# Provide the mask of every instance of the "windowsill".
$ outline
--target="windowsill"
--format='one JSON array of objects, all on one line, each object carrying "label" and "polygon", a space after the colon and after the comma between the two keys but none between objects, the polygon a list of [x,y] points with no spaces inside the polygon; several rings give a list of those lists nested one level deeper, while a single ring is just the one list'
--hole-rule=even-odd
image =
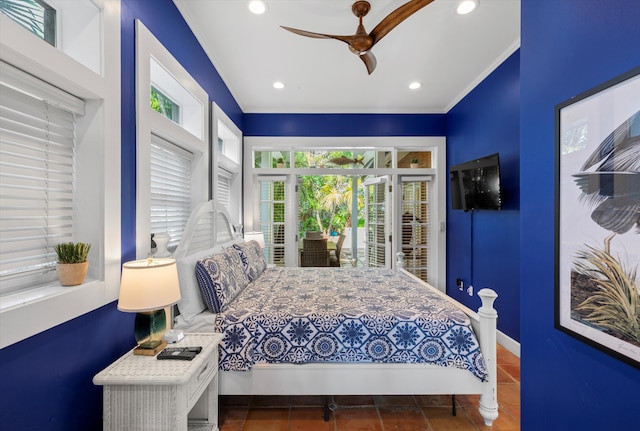
[{"label": "windowsill", "polygon": [[105,305],[105,281],[91,279],[78,286],[62,286],[56,282],[36,288],[4,296],[0,300],[0,349],[32,336]]},{"label": "windowsill", "polygon": [[35,288],[29,289],[6,295],[0,297],[0,314],[17,307],[26,306],[34,302],[47,299],[54,296],[68,294],[75,290],[82,289],[91,286],[97,286],[100,280],[90,279],[88,276],[82,284],[75,286],[62,286],[56,281]]}]

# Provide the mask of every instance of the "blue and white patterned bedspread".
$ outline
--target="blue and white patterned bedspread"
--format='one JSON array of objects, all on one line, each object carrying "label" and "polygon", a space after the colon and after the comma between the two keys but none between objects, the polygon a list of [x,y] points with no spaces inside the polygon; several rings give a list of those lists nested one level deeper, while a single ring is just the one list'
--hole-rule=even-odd
[{"label": "blue and white patterned bedspread", "polygon": [[223,313],[217,314],[216,331],[225,333],[221,346],[220,369],[225,370],[248,370],[257,362],[281,363],[342,362],[428,363],[467,369],[484,382],[487,377],[485,363],[467,315],[416,281],[397,271],[381,269],[336,268],[268,268],[258,279],[249,284]]}]

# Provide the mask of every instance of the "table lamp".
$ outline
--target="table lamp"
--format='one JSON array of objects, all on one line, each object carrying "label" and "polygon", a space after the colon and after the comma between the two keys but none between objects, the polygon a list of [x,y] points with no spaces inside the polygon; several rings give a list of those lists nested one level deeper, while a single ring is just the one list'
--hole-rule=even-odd
[{"label": "table lamp", "polygon": [[127,262],[123,265],[118,303],[117,307],[120,311],[129,312],[136,312],[134,332],[135,338],[138,345],[134,350],[133,354],[152,356],[156,354],[166,346],[163,336],[166,328],[166,317],[164,308],[175,304],[181,300],[176,261],[174,259],[160,258],[150,259],[140,260]]},{"label": "table lamp", "polygon": [[248,242],[252,240],[253,240],[257,241],[261,248],[265,248],[265,240],[263,232],[245,232],[244,237],[245,241]]}]

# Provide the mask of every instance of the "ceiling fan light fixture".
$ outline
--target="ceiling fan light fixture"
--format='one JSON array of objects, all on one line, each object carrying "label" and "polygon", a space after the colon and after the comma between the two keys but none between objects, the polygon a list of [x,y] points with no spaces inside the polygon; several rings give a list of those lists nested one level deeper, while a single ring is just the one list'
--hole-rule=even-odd
[{"label": "ceiling fan light fixture", "polygon": [[414,90],[415,90],[419,89],[422,85],[422,83],[417,81],[416,81],[409,83],[409,89]]},{"label": "ceiling fan light fixture", "polygon": [[282,89],[286,86],[285,85],[284,83],[280,81],[277,81],[273,83],[273,88],[278,89]]},{"label": "ceiling fan light fixture", "polygon": [[461,15],[463,15],[467,14],[471,12],[477,8],[479,4],[479,0],[460,0],[457,5],[456,8],[456,12]]},{"label": "ceiling fan light fixture", "polygon": [[258,15],[262,14],[266,12],[267,7],[265,2],[261,0],[252,0],[248,2],[248,7],[251,12]]}]

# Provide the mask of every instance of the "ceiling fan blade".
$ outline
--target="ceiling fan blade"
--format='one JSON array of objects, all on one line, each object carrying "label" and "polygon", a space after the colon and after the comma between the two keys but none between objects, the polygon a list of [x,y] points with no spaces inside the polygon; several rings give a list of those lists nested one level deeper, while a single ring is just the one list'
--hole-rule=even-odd
[{"label": "ceiling fan blade", "polygon": [[373,40],[373,46],[388,33],[394,28],[416,12],[434,1],[435,0],[412,0],[399,7],[388,15],[369,33]]},{"label": "ceiling fan blade", "polygon": [[293,28],[284,26],[280,27],[284,29],[296,34],[308,37],[315,38],[325,38],[338,40],[349,44],[354,37],[355,36],[346,36],[325,34],[317,33]]},{"label": "ceiling fan blade", "polygon": [[317,38],[331,38],[331,36],[329,35],[317,33],[306,31],[284,26],[280,26],[282,28],[296,34],[308,37]]},{"label": "ceiling fan blade", "polygon": [[359,57],[361,58],[365,65],[367,69],[369,75],[375,70],[377,63],[376,57],[375,57],[371,51],[367,51],[367,52],[360,54]]}]

